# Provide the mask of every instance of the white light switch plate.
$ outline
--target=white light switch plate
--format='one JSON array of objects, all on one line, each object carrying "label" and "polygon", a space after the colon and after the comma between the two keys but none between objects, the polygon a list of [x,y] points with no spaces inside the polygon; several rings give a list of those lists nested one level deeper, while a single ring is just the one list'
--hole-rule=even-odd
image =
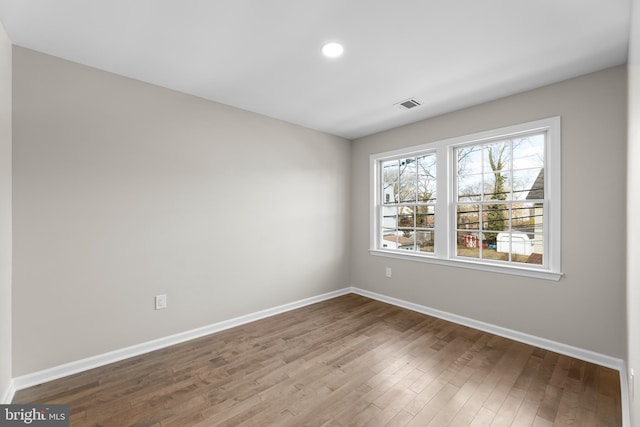
[{"label": "white light switch plate", "polygon": [[162,294],[164,295],[157,295],[155,298],[155,308],[156,310],[165,309],[167,306],[167,302],[166,295]]}]

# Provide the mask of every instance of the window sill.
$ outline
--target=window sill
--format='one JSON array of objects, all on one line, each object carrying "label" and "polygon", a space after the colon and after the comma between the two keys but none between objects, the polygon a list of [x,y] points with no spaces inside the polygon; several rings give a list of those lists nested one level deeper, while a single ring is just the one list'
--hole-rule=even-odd
[{"label": "window sill", "polygon": [[393,251],[388,251],[376,249],[369,249],[370,255],[413,261],[429,263],[448,266],[504,274],[556,281],[558,281],[564,274],[560,272],[554,272],[533,268],[509,266],[504,266],[473,261],[474,260],[450,259],[444,259],[433,256],[408,253],[401,253]]}]

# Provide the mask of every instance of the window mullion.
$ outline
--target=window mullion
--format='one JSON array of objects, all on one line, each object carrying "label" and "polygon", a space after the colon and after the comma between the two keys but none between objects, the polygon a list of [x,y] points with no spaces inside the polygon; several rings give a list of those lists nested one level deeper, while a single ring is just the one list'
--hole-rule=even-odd
[{"label": "window mullion", "polygon": [[[451,253],[451,236],[455,242],[455,227],[451,228],[452,220],[452,216],[455,216],[455,205],[453,195],[454,182],[450,179],[452,168],[451,149],[446,146],[437,147],[436,154],[436,202],[435,206],[434,255],[440,258],[449,258]],[[450,232],[453,228],[453,233]]]}]

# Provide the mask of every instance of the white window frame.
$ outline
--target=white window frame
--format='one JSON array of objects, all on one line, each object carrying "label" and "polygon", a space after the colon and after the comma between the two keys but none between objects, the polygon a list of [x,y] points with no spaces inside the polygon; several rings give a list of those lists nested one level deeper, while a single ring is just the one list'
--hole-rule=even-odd
[{"label": "white window frame", "polygon": [[[370,155],[370,247],[369,251],[372,255],[423,262],[552,280],[558,280],[562,277],[561,264],[561,120],[559,116],[535,121],[419,145]],[[509,263],[456,256],[456,240],[455,175],[457,168],[457,162],[453,154],[456,147],[512,138],[535,132],[546,132],[544,172],[545,179],[544,202],[544,258],[543,265]],[[435,151],[437,161],[436,168],[437,172],[435,218],[435,247],[433,253],[412,252],[386,249],[382,249],[380,240],[381,184],[381,165],[383,161],[404,156],[412,156]]]}]

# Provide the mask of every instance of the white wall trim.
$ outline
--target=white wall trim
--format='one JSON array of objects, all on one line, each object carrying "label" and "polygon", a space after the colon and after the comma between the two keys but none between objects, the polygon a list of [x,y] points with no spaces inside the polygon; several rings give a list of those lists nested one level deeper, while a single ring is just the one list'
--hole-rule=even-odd
[{"label": "white wall trim", "polygon": [[16,390],[14,386],[14,380],[10,379],[6,389],[1,395],[0,393],[0,404],[10,404],[12,401]]},{"label": "white wall trim", "polygon": [[[12,387],[13,391],[20,390],[57,379],[123,360],[132,357],[147,353],[242,325],[326,300],[350,293],[350,287],[338,290],[245,315],[169,336],[83,359],[14,378]],[[9,393],[12,399],[14,393]]]},{"label": "white wall trim", "polygon": [[483,331],[562,354],[620,371],[624,371],[624,360],[550,340],[546,339],[465,317],[395,298],[358,288],[352,286],[351,291],[356,294],[428,315]]},{"label": "white wall trim", "polygon": [[622,417],[623,427],[631,427],[631,422],[630,395],[629,390],[628,371],[625,363],[623,362],[624,367],[620,371],[621,400]]}]

